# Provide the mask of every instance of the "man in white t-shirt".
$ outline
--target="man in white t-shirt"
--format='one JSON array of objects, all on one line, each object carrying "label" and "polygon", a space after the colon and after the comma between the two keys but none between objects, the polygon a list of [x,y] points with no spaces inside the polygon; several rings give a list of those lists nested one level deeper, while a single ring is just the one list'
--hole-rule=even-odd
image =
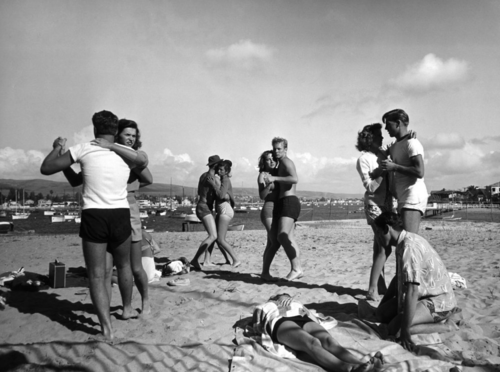
[{"label": "man in white t-shirt", "polygon": [[137,153],[129,147],[114,144],[113,150],[100,146],[114,142],[114,137],[118,129],[118,118],[110,111],[102,111],[93,115],[94,132],[96,139],[88,143],[79,144],[72,147],[64,154],[60,154],[66,140],[60,137],[54,141],[53,149],[42,163],[41,174],[50,175],[69,168],[73,163],[78,162],[82,168],[83,184],[83,198],[82,219],[80,229],[84,256],[89,278],[89,287],[92,301],[96,309],[104,337],[111,340],[113,336],[110,314],[112,264],[117,266],[119,287],[123,303],[123,320],[136,315],[131,305],[132,289],[132,275],[130,263],[130,242],[131,230],[129,205],[127,199],[127,182],[131,169],[137,161]]},{"label": "man in white t-shirt", "polygon": [[382,169],[392,172],[393,176],[393,192],[396,195],[398,203],[398,210],[401,216],[405,230],[414,233],[418,233],[421,217],[424,215],[427,203],[428,194],[424,181],[424,150],[422,144],[415,138],[411,138],[408,130],[409,118],[405,111],[400,109],[396,109],[383,114],[382,121],[386,124],[386,129],[390,136],[396,138],[396,142],[390,146],[389,151],[391,158],[382,162]]}]

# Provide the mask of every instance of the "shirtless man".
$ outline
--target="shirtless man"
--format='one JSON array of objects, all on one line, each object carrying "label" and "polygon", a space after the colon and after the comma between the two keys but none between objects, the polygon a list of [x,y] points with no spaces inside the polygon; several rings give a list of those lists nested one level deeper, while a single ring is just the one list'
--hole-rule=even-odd
[{"label": "shirtless man", "polygon": [[274,243],[266,248],[263,259],[263,268],[261,276],[264,281],[271,281],[274,279],[270,274],[270,267],[275,255],[281,244],[284,248],[291,265],[291,272],[286,276],[286,280],[291,281],[299,279],[304,275],[300,260],[300,251],[294,236],[294,231],[295,223],[299,216],[301,207],[300,202],[296,195],[296,186],[298,179],[294,163],[287,156],[287,140],[276,136],[272,141],[274,155],[279,164],[276,176],[269,175],[263,180],[267,183],[272,182],[279,183],[279,200],[274,204],[273,219],[270,236]]}]

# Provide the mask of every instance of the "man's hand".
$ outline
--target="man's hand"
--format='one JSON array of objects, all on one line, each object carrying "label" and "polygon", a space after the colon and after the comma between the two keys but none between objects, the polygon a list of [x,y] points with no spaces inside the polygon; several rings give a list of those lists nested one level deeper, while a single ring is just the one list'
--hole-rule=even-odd
[{"label": "man's hand", "polygon": [[93,145],[98,146],[104,148],[111,149],[113,143],[106,140],[106,139],[101,138],[97,138],[89,142]]},{"label": "man's hand", "polygon": [[58,156],[64,155],[63,154],[67,151],[65,150],[65,146],[67,139],[65,138],[59,137],[55,139],[53,143],[53,149],[55,149],[59,147],[59,151]]},{"label": "man's hand", "polygon": [[381,162],[381,166],[382,170],[389,171],[395,171],[397,166],[397,164],[393,163],[391,159],[386,159]]},{"label": "man's hand", "polygon": [[55,139],[53,143],[53,149],[57,149],[55,148],[59,146],[63,148],[64,148],[65,145],[67,140],[66,138],[59,137]]},{"label": "man's hand", "polygon": [[271,175],[267,175],[264,179],[266,183],[266,185],[270,183],[271,183],[275,182],[276,178],[275,177]]},{"label": "man's hand", "polygon": [[411,337],[410,333],[408,329],[403,329],[402,327],[400,335],[400,343],[405,349],[409,351],[413,351],[414,344],[411,338]]}]

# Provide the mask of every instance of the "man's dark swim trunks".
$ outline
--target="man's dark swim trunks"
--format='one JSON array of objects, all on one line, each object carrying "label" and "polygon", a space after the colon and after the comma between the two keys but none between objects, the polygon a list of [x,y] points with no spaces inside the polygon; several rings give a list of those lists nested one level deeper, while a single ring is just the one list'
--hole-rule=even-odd
[{"label": "man's dark swim trunks", "polygon": [[296,222],[300,215],[301,207],[300,202],[297,196],[292,195],[290,196],[286,196],[276,201],[274,206],[273,217],[273,221],[282,217],[286,217],[294,219]]}]

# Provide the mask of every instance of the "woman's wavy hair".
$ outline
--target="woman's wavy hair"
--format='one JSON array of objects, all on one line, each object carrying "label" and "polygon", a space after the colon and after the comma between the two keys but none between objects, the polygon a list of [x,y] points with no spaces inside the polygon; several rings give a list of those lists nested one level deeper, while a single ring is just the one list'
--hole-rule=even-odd
[{"label": "woman's wavy hair", "polygon": [[131,147],[135,150],[139,150],[142,146],[142,143],[140,139],[141,135],[140,136],[140,131],[136,122],[128,119],[120,119],[118,122],[118,131],[116,135],[115,136],[115,142],[117,142],[119,136],[122,131],[127,128],[132,128],[136,130],[136,140],[133,146]]},{"label": "woman's wavy hair", "polygon": [[371,146],[373,142],[373,133],[377,130],[383,129],[382,128],[382,124],[378,123],[373,123],[375,124],[366,125],[362,130],[358,132],[357,144],[355,146],[358,151],[369,151]]},{"label": "woman's wavy hair", "polygon": [[225,170],[228,177],[232,177],[231,171],[232,169],[232,162],[229,160],[225,159],[218,163],[217,167],[219,168],[224,167]]},{"label": "woman's wavy hair", "polygon": [[268,155],[271,154],[273,157],[273,151],[271,150],[265,150],[260,156],[258,160],[258,164],[259,172],[263,172],[265,168],[266,164],[265,162]]}]

